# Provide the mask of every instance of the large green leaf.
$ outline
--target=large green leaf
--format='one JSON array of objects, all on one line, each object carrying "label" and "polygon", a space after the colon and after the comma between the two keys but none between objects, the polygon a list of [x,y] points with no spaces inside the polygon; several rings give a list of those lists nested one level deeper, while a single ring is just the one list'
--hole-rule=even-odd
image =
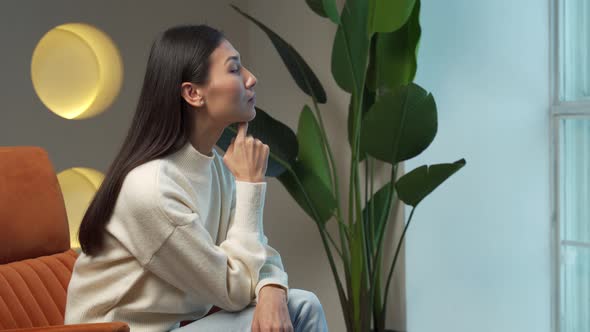
[{"label": "large green leaf", "polygon": [[306,2],[311,9],[317,14],[323,17],[327,17],[336,24],[340,24],[340,18],[336,4],[335,0],[306,0]]},{"label": "large green leaf", "polygon": [[[270,177],[276,177],[283,173],[286,169],[284,165],[290,165],[295,162],[298,152],[298,144],[296,135],[288,126],[273,118],[266,112],[255,105],[256,113],[255,118],[249,122],[248,129],[248,133],[254,137],[259,139],[270,147],[270,152],[266,175]],[[226,151],[231,142],[231,139],[237,135],[237,124],[233,124],[225,128],[220,138],[216,144],[222,149]]]},{"label": "large green leaf", "polygon": [[442,164],[437,164],[429,166],[425,165],[421,166],[406,174],[399,179],[396,184],[396,188],[399,198],[408,205],[415,207],[428,195],[433,191],[447,179],[466,164],[465,158],[452,163]]},{"label": "large green leaf", "polygon": [[[292,165],[292,169],[295,174],[294,176],[289,170],[276,177],[283,185],[295,200],[311,218],[320,223],[325,223],[331,217],[336,206],[336,202],[331,192],[315,174],[310,170],[305,168],[299,160]],[[317,218],[313,211],[314,207],[317,213]],[[309,200],[309,205],[306,197],[306,193]],[[301,184],[300,187],[297,178]]]},{"label": "large green leaf", "polygon": [[367,24],[368,4],[366,0],[347,0],[341,14],[341,23],[338,28],[335,37],[332,51],[331,66],[332,73],[337,84],[345,91],[352,93],[355,86],[360,91],[368,60],[369,43],[370,39],[367,35]]},{"label": "large green leaf", "polygon": [[406,23],[399,29],[395,31],[386,33],[377,33],[374,49],[369,65],[367,75],[367,84],[372,91],[376,91],[377,87],[385,91],[390,90],[400,85],[406,85],[413,81],[417,68],[417,48],[421,33],[421,28],[419,23],[420,5],[420,0],[416,0],[412,13]]},{"label": "large green leaf", "polygon": [[320,127],[314,115],[309,107],[306,104],[300,114],[297,134],[299,145],[299,159],[306,168],[313,171],[324,184],[328,188],[332,189],[332,184],[328,160],[321,133]]},{"label": "large green leaf", "polygon": [[[288,171],[283,173],[278,179],[292,196],[310,217],[319,222],[325,222],[331,217],[336,206],[336,201],[331,191],[332,187],[328,161],[324,147],[322,143],[320,128],[312,112],[306,104],[300,114],[297,137],[299,149],[297,161],[293,165],[292,169],[294,174]],[[312,212],[314,208],[317,215]],[[300,184],[297,181],[299,178]],[[306,198],[306,193],[309,201]]]},{"label": "large green leaf", "polygon": [[370,210],[373,205],[374,218],[371,222],[366,229],[372,232],[372,237],[376,242],[377,236],[377,232],[382,226],[385,221],[385,214],[389,211],[385,211],[388,201],[388,195],[392,195],[395,193],[392,192],[393,186],[391,182],[387,182],[384,186],[379,189],[369,200],[362,212],[363,214],[363,220],[369,220]]},{"label": "large green leaf", "polygon": [[381,96],[364,117],[361,132],[361,149],[377,159],[393,164],[412,158],[418,155],[430,145],[436,135],[437,129],[437,117],[436,106],[433,96],[416,84],[412,83],[406,86],[401,86]]},{"label": "large green leaf", "polygon": [[316,101],[319,103],[326,103],[327,99],[325,91],[319,80],[309,66],[295,49],[277,34],[269,28],[253,17],[244,12],[235,5],[231,5],[232,8],[245,17],[254,23],[265,32],[278,52],[289,72],[301,90],[313,98],[315,96]]},{"label": "large green leaf", "polygon": [[397,30],[407,21],[413,9],[415,0],[369,0],[368,32],[371,34],[377,32],[389,32]]}]

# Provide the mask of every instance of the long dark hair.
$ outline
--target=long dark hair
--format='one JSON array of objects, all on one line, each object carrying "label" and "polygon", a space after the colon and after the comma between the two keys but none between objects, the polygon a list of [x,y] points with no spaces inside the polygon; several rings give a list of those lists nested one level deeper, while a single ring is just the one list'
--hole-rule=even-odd
[{"label": "long dark hair", "polygon": [[118,153],[106,174],[103,182],[95,195],[84,216],[79,231],[79,240],[83,253],[94,256],[103,248],[103,235],[104,229],[112,214],[120,190],[126,175],[134,168],[144,163],[177,151],[188,141],[191,128],[189,112],[190,108],[180,93],[181,82],[192,82],[196,84],[206,84],[209,79],[209,56],[225,38],[223,32],[206,25],[185,25],[172,27],[160,34],[153,43],[150,52],[142,88],[134,116],[127,135]]}]

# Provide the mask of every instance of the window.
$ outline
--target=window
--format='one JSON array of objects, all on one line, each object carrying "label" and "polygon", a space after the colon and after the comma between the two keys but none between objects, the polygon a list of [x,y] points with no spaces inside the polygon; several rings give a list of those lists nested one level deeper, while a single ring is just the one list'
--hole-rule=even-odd
[{"label": "window", "polygon": [[554,160],[554,168],[553,177],[555,221],[555,291],[554,330],[560,332],[590,332],[590,0],[552,0],[552,46],[553,54],[552,83],[553,91],[551,112],[553,131],[552,144]]},{"label": "window", "polygon": [[566,117],[559,119],[559,171],[560,233],[561,261],[560,274],[561,302],[560,316],[561,332],[575,332],[590,331],[590,203],[590,117]]}]

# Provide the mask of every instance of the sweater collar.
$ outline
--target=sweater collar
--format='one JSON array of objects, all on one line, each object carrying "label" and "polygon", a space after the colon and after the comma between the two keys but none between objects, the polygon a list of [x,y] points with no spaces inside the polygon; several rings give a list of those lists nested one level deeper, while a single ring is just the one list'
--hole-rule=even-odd
[{"label": "sweater collar", "polygon": [[213,163],[217,153],[214,147],[212,150],[211,155],[206,155],[202,153],[195,148],[188,139],[184,146],[173,155],[174,161],[187,173],[197,173],[208,172]]}]

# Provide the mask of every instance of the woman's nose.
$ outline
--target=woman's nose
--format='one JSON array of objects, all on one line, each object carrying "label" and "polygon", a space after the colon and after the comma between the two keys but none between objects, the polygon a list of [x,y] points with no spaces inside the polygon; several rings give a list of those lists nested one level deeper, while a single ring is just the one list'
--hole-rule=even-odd
[{"label": "woman's nose", "polygon": [[248,70],[249,75],[246,84],[248,88],[253,87],[256,85],[257,81],[256,77]]}]

